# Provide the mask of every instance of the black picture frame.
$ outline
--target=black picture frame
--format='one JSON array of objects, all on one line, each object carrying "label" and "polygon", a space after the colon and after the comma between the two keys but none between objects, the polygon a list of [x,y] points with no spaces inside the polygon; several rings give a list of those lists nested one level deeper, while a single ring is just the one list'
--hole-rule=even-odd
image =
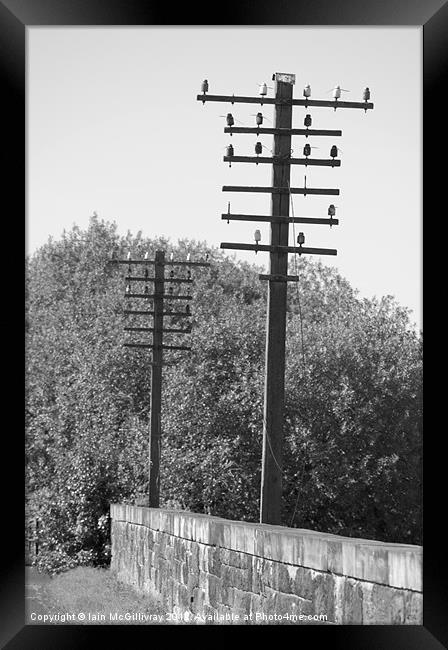
[{"label": "black picture frame", "polygon": [[[124,25],[181,25],[204,26],[216,24],[213,5],[183,3],[174,9],[171,4],[144,0],[0,0],[0,66],[3,95],[3,154],[6,164],[2,183],[4,226],[23,225],[22,209],[25,205],[25,28],[40,25]],[[387,2],[360,0],[327,0],[299,1],[278,0],[274,2],[241,0],[230,5],[219,5],[221,25],[301,25],[423,26],[424,159],[424,208],[435,227],[437,217],[443,217],[443,128],[446,109],[441,99],[448,68],[448,3],[444,0],[391,0]],[[448,646],[448,607],[444,536],[439,524],[444,517],[443,494],[440,495],[445,466],[444,458],[433,438],[444,433],[439,424],[425,439],[424,472],[424,626],[303,626],[293,634],[302,642],[304,633],[313,635],[311,641],[360,650],[404,649],[429,650]],[[12,650],[88,647],[94,637],[106,642],[104,637],[112,629],[101,626],[24,626],[24,521],[23,440],[17,418],[13,418],[13,425],[5,429],[2,475],[4,479],[3,539],[6,543],[0,589],[0,644]],[[130,626],[113,626],[114,642],[127,642],[137,629]],[[203,628],[182,626],[182,634],[196,640],[198,634],[216,633],[218,628]],[[9,318],[3,320],[3,341],[13,341],[20,329],[13,324],[8,332]],[[19,378],[7,383],[16,399],[22,385],[19,366]],[[9,251],[8,269],[17,267],[17,260]],[[145,625],[137,631],[146,634],[146,643],[154,642]],[[7,242],[16,241],[23,232],[5,235]],[[222,638],[235,631],[219,626],[219,633]],[[4,471],[7,465],[14,469],[10,476]],[[403,110],[411,99],[403,97]],[[11,316],[20,314],[20,303]],[[237,627],[239,637],[248,633]],[[11,410],[8,394],[5,410]],[[276,636],[284,630],[274,627]],[[20,349],[20,341],[15,341],[16,350]],[[431,513],[434,501],[438,509]],[[15,413],[22,412],[19,404]]]}]

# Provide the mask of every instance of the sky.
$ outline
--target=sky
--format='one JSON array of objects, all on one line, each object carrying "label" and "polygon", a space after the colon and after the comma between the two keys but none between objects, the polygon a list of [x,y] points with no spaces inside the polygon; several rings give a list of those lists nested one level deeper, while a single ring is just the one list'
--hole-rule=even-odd
[{"label": "sky", "polygon": [[[303,144],[310,142],[314,157],[327,158],[332,144],[340,147],[340,168],[291,166],[291,187],[303,187],[305,173],[308,187],[340,188],[339,197],[293,195],[294,216],[327,217],[328,204],[335,203],[338,227],[295,225],[295,234],[303,230],[307,247],[337,248],[337,256],[314,257],[337,269],[363,297],[393,295],[401,305],[412,309],[411,322],[422,328],[422,27],[136,27],[27,27],[27,174],[26,253],[31,254],[51,237],[57,238],[75,224],[85,229],[92,214],[117,223],[119,233],[142,231],[144,236],[195,239],[219,247],[221,242],[253,243],[254,228],[261,229],[262,243],[269,244],[269,224],[220,220],[230,200],[232,213],[270,214],[270,194],[222,192],[222,185],[271,185],[271,165],[231,164],[222,161],[226,146],[232,142],[236,155],[253,155],[256,140],[271,150],[272,135],[224,135],[225,113],[232,112],[237,125],[255,126],[255,113],[261,110],[269,127],[274,106],[197,102],[202,80],[209,79],[209,94],[257,96],[260,82],[269,85],[268,96],[273,96],[273,72],[295,73],[294,97],[302,98],[303,85],[310,83],[313,99],[332,99],[329,90],[337,84],[347,90],[342,99],[361,102],[363,88],[370,87],[374,110],[293,107],[293,127],[302,129],[305,113],[312,114],[313,128],[342,129],[342,137],[292,137],[293,157],[302,157]],[[267,267],[269,253],[236,252],[235,257]]]}]

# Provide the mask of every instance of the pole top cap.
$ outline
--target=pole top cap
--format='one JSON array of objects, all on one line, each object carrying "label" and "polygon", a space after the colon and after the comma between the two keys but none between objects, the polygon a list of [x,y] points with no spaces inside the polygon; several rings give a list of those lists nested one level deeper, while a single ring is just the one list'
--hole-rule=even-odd
[{"label": "pole top cap", "polygon": [[274,73],[273,77],[273,81],[274,80],[278,82],[279,81],[293,85],[295,84],[295,74],[281,73]]}]

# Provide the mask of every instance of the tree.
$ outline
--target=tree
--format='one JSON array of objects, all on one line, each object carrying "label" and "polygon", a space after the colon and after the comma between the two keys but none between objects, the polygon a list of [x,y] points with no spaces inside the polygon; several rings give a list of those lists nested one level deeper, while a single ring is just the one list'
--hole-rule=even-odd
[{"label": "tree", "polygon": [[[108,503],[131,501],[148,490],[149,352],[124,348],[123,275],[107,263],[114,249],[121,258],[129,251],[141,258],[147,249],[152,257],[157,249],[175,252],[175,258],[211,253],[211,271],[194,272],[192,354],[166,352],[177,365],[164,368],[161,504],[238,519],[258,521],[262,434],[266,291],[255,266],[236,262],[202,242],[182,240],[175,246],[165,239],[144,239],[141,234],[119,237],[115,225],[93,218],[85,232],[75,227],[58,241],[50,240],[27,260],[26,367],[27,385],[27,488],[31,507],[41,518],[42,540],[41,567],[55,570],[81,563],[108,562]],[[300,259],[300,284],[289,287],[288,312],[283,523],[330,532],[412,543],[420,543],[421,466],[421,338],[411,330],[408,313],[390,297],[363,301],[337,272],[316,262]]]}]

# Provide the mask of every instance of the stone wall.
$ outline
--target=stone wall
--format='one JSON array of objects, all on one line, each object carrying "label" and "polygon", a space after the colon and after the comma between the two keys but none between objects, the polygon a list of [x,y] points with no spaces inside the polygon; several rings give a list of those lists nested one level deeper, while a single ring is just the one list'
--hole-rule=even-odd
[{"label": "stone wall", "polygon": [[111,505],[112,533],[112,570],[118,579],[158,598],[177,621],[249,623],[374,624],[422,624],[422,548],[418,546],[385,543],[270,525],[246,523],[186,512],[124,505]]}]

